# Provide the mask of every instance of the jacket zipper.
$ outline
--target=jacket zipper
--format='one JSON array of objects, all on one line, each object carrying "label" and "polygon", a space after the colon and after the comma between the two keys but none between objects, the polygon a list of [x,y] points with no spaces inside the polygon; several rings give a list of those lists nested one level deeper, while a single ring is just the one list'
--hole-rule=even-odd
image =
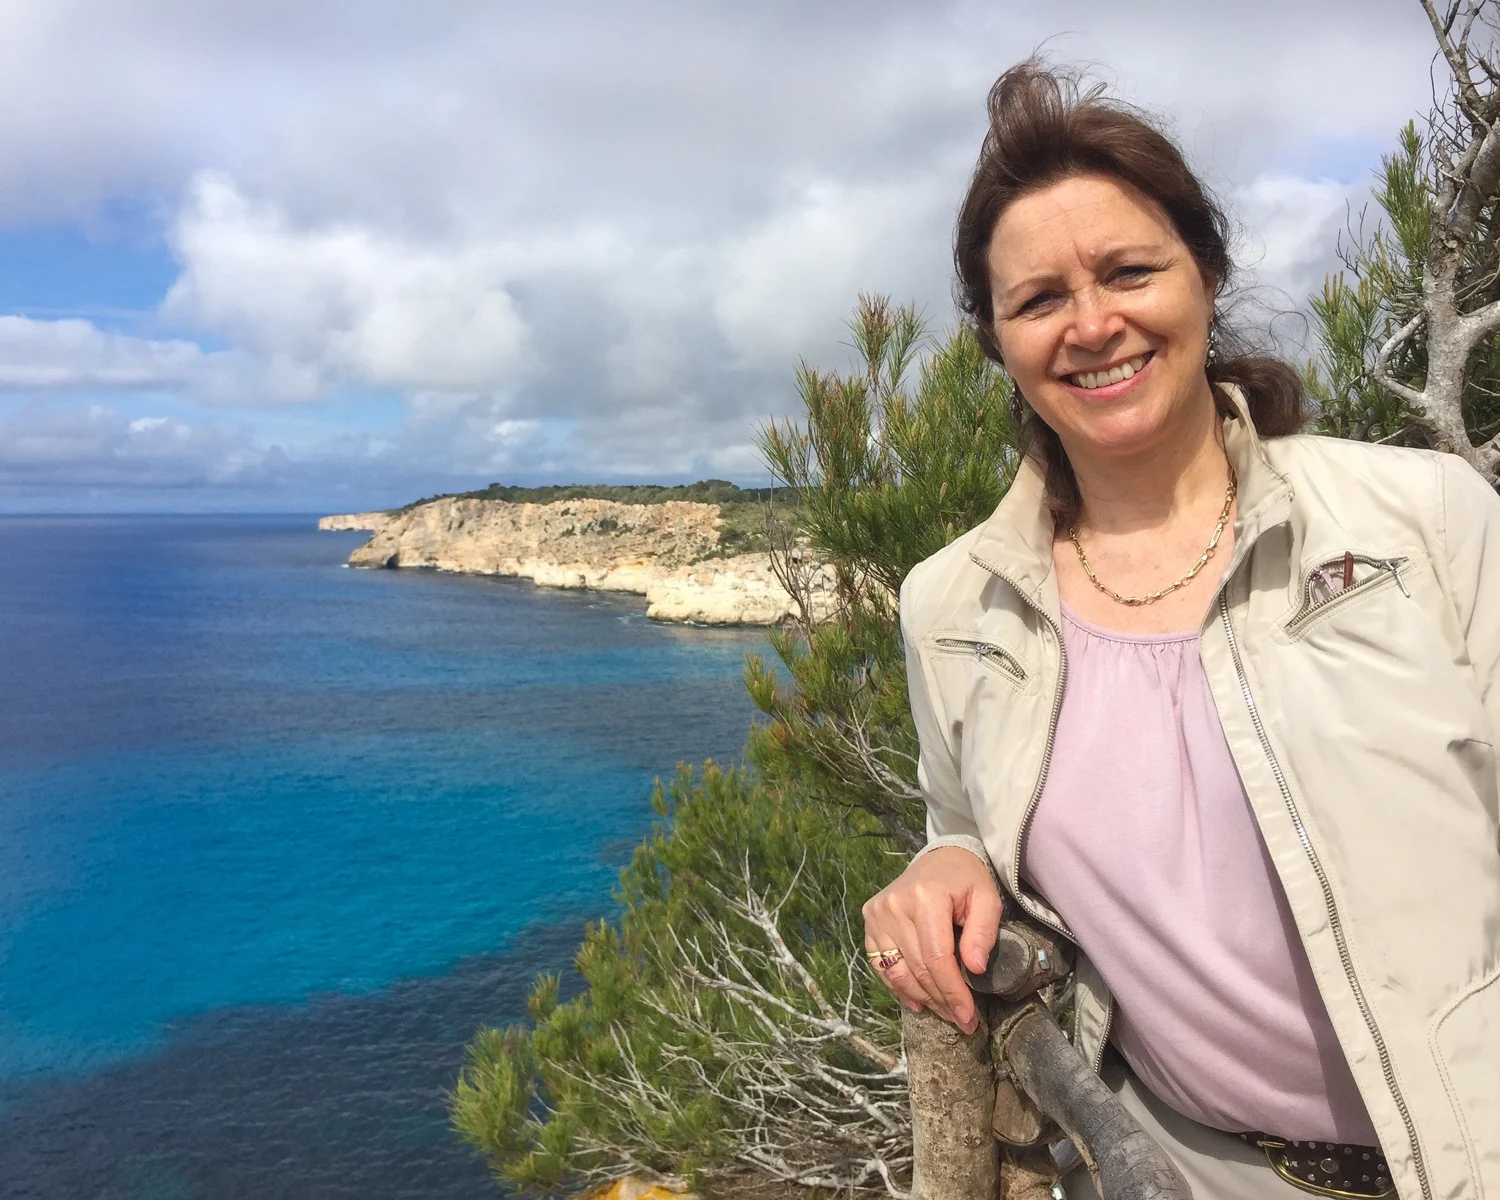
[{"label": "jacket zipper", "polygon": [[1027,675],[1024,669],[1014,657],[998,645],[980,640],[963,637],[943,636],[934,638],[934,644],[948,652],[972,652],[977,661],[993,662],[996,668],[1018,682],[1025,682]]},{"label": "jacket zipper", "polygon": [[[1317,569],[1310,574],[1304,583],[1302,604],[1299,610],[1286,624],[1285,628],[1290,633],[1295,633],[1326,609],[1389,579],[1393,579],[1406,597],[1410,598],[1410,592],[1400,573],[1401,569],[1408,561],[1407,557],[1379,558],[1361,554],[1351,554],[1352,561],[1377,568],[1381,572],[1319,601],[1314,601],[1312,591]],[[1338,558],[1319,565],[1319,570],[1337,567],[1343,559]]]},{"label": "jacket zipper", "polygon": [[1012,580],[985,562],[985,567],[1011,585],[1018,595],[1042,617],[1056,637],[1060,659],[1059,677],[1055,688],[1040,771],[1031,797],[1023,814],[1011,863],[1011,873],[1017,884],[1017,898],[1023,908],[1034,918],[1076,944],[1077,938],[1064,924],[1050,919],[1036,909],[1020,889],[1020,856],[1027,826],[1038,803],[1049,771],[1066,680],[1067,660],[1060,630],[1050,616]]},{"label": "jacket zipper", "polygon": [[[1245,702],[1263,750],[1267,758],[1303,849],[1319,881],[1327,914],[1345,974],[1362,1016],[1375,1044],[1385,1079],[1402,1117],[1424,1199],[1431,1200],[1432,1193],[1414,1123],[1395,1076],[1387,1045],[1375,1022],[1367,999],[1352,967],[1352,959],[1328,878],[1312,844],[1285,776],[1274,753],[1251,690],[1230,617],[1226,592],[1221,589],[1218,599],[1220,616]],[[1392,569],[1399,581],[1398,567],[1391,565]]]},{"label": "jacket zipper", "polygon": [[[1053,632],[1059,650],[1059,674],[1050,715],[1041,768],[1031,797],[1023,813],[1011,865],[1011,873],[1017,884],[1016,897],[1021,906],[1031,917],[1077,945],[1079,940],[1064,924],[1052,920],[1038,910],[1020,888],[1020,859],[1027,828],[1040,799],[1050,767],[1067,677],[1067,656],[1060,628],[1047,612],[1037,603],[1011,578],[991,564],[976,557],[975,561],[1011,586],[1024,602],[1036,612]],[[1107,998],[1103,1032],[1090,1064],[1095,1075],[1099,1073],[1114,1013],[1114,1001],[1111,993]]]}]

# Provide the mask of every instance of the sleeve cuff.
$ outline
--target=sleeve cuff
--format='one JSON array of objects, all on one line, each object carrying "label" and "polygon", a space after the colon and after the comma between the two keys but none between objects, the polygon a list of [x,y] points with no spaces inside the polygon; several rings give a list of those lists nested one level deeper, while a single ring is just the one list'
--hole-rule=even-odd
[{"label": "sleeve cuff", "polygon": [[913,858],[913,863],[929,852],[938,848],[948,846],[955,846],[970,852],[980,859],[992,875],[996,874],[983,842],[976,836],[964,834],[951,834],[937,837],[929,841]]}]

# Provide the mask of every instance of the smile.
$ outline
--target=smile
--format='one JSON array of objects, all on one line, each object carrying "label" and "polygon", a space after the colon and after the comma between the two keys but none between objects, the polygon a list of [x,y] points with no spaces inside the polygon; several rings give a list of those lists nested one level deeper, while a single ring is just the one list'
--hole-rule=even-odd
[{"label": "smile", "polygon": [[1064,381],[1072,386],[1086,390],[1093,390],[1128,380],[1143,369],[1154,356],[1154,351],[1149,351],[1144,354],[1106,370],[1078,372],[1062,376]]}]

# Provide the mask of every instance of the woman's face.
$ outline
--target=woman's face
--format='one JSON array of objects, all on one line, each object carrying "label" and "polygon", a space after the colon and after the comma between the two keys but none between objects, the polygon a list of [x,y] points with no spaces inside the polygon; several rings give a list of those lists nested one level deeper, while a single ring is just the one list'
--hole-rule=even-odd
[{"label": "woman's face", "polygon": [[1079,175],[1027,195],[1012,203],[996,224],[988,254],[997,339],[1008,371],[1040,417],[1057,432],[1071,458],[1125,458],[1163,445],[1202,418],[1202,405],[1212,403],[1204,372],[1207,332],[1212,313],[1214,281],[1202,272],[1162,210],[1132,187],[1102,175]]}]

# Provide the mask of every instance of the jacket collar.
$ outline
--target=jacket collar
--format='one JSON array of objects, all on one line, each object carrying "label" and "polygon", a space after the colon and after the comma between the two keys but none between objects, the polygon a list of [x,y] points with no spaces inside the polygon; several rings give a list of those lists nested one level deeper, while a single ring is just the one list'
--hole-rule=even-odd
[{"label": "jacket collar", "polygon": [[[1054,522],[1045,502],[1045,477],[1043,467],[1032,455],[1026,455],[1000,505],[981,527],[969,553],[975,563],[1008,581],[1056,620],[1058,601],[1052,561]],[[1237,385],[1223,383],[1214,385],[1232,411],[1222,420],[1226,450],[1236,474],[1238,493],[1234,554],[1227,572],[1232,570],[1260,534],[1287,519],[1293,494],[1289,481],[1271,465],[1261,440],[1252,423],[1245,398]]]}]

